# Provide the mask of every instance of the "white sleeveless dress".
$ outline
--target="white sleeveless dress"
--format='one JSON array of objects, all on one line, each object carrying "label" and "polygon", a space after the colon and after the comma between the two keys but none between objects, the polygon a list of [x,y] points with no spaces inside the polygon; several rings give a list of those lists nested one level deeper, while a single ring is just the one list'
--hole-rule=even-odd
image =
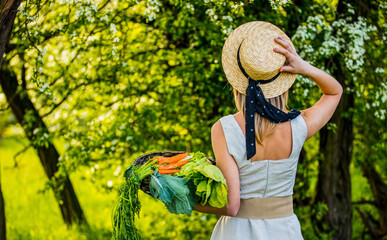
[{"label": "white sleeveless dress", "polygon": [[[264,160],[251,162],[247,159],[245,143],[245,137],[241,129],[233,115],[228,115],[220,119],[221,124],[225,135],[228,151],[234,158],[239,168],[240,188],[240,199],[279,197],[289,196],[293,194],[293,191],[299,155],[307,135],[307,127],[305,121],[301,115],[290,121],[292,130],[292,151],[289,158],[278,160]],[[261,240],[296,240],[303,239],[299,222],[297,216],[294,214],[288,217],[269,219],[250,219],[226,216],[222,216],[217,223],[212,233],[211,240],[237,240],[241,239],[246,240],[254,239]]]}]

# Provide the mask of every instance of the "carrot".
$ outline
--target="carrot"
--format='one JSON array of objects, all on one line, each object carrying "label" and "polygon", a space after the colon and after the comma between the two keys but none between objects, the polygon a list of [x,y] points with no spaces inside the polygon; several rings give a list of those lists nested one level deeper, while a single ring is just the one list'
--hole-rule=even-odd
[{"label": "carrot", "polygon": [[162,174],[170,174],[175,173],[181,171],[181,169],[177,170],[159,170],[159,173]]},{"label": "carrot", "polygon": [[163,157],[161,156],[157,158],[158,160],[158,164],[163,164],[171,158],[169,157]]},{"label": "carrot", "polygon": [[191,159],[186,159],[188,160],[183,160],[178,162],[166,165],[161,165],[159,166],[159,170],[170,170],[175,169],[182,166],[186,164]]},{"label": "carrot", "polygon": [[188,156],[189,153],[181,153],[183,154],[179,154],[172,157],[159,157],[158,160],[160,165],[163,164],[167,163],[168,164],[175,163],[183,159]]}]

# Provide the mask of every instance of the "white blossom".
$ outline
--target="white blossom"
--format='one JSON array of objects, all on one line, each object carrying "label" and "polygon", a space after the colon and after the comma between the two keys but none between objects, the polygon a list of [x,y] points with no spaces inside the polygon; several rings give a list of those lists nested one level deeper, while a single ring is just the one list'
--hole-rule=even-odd
[{"label": "white blossom", "polygon": [[44,92],[47,88],[48,90],[49,85],[46,83],[44,83],[40,89],[39,88],[40,92]]},{"label": "white blossom", "polygon": [[113,181],[110,180],[108,181],[107,182],[108,187],[112,187],[113,185]]},{"label": "white blossom", "polygon": [[111,34],[116,34],[117,31],[116,26],[115,24],[111,23],[110,26],[110,31],[113,33]]},{"label": "white blossom", "polygon": [[[310,16],[304,24],[299,27],[292,38],[299,46],[299,55],[306,60],[312,63],[322,56],[325,59],[337,54],[341,54],[344,58],[345,67],[350,71],[354,73],[362,73],[365,61],[365,50],[364,45],[366,40],[369,40],[369,34],[377,29],[376,28],[367,24],[366,19],[359,17],[354,21],[349,16],[349,20],[343,19],[338,19],[334,21],[330,25],[322,15],[317,15],[315,16]],[[319,43],[321,38],[317,38],[323,33],[324,35],[323,41]],[[353,79],[355,79],[356,75],[352,75]],[[354,9],[348,8],[350,12]],[[324,62],[320,59],[319,62]]]},{"label": "white blossom", "polygon": [[100,19],[105,21],[106,22],[110,21],[109,20],[107,15],[105,15],[100,18]]},{"label": "white blossom", "polygon": [[233,20],[231,16],[223,16],[222,19],[223,21],[227,21],[232,22]]},{"label": "white blossom", "polygon": [[144,15],[147,15],[149,21],[156,19],[156,12],[157,14],[160,10],[160,7],[163,5],[157,0],[151,0],[147,1],[147,6],[144,12]]},{"label": "white blossom", "polygon": [[188,3],[187,2],[184,6],[184,8],[185,8],[191,12],[194,12],[195,10],[195,9],[193,5],[194,4]]},{"label": "white blossom", "polygon": [[280,7],[285,5],[292,2],[290,1],[292,0],[269,0],[269,1],[271,5],[272,9],[276,10]]},{"label": "white blossom", "polygon": [[375,70],[375,73],[384,73],[385,72],[383,68],[379,67],[378,66]]},{"label": "white blossom", "polygon": [[222,32],[227,36],[231,34],[233,30],[234,30],[232,26],[228,26],[228,27],[224,25],[222,25]]}]

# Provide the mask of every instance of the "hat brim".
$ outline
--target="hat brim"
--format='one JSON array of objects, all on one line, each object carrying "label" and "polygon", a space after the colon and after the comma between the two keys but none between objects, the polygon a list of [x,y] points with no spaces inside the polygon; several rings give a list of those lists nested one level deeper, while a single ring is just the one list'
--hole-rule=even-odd
[{"label": "hat brim", "polygon": [[[222,53],[222,64],[226,77],[232,86],[240,93],[245,94],[246,90],[248,86],[248,80],[245,76],[241,71],[238,65],[237,60],[237,52],[240,45],[242,41],[254,31],[261,29],[269,29],[274,31],[279,36],[283,36],[289,39],[285,33],[280,29],[274,25],[270,23],[262,21],[253,21],[242,25],[235,29],[227,39],[224,45]],[[277,79],[269,83],[265,84],[261,84],[260,86],[266,98],[272,98],[280,95],[288,90],[293,84],[296,78],[296,74],[285,72],[281,72]],[[264,79],[255,79],[258,80],[266,80]]]}]

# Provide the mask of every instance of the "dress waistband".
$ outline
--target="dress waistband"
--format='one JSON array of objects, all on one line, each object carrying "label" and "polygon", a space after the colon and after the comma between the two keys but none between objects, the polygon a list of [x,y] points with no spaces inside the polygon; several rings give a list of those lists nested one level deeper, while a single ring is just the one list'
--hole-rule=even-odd
[{"label": "dress waistband", "polygon": [[287,217],[293,215],[293,199],[291,194],[290,196],[282,197],[259,198],[241,199],[240,202],[240,207],[238,213],[236,217],[242,218],[257,219],[269,219]]}]

